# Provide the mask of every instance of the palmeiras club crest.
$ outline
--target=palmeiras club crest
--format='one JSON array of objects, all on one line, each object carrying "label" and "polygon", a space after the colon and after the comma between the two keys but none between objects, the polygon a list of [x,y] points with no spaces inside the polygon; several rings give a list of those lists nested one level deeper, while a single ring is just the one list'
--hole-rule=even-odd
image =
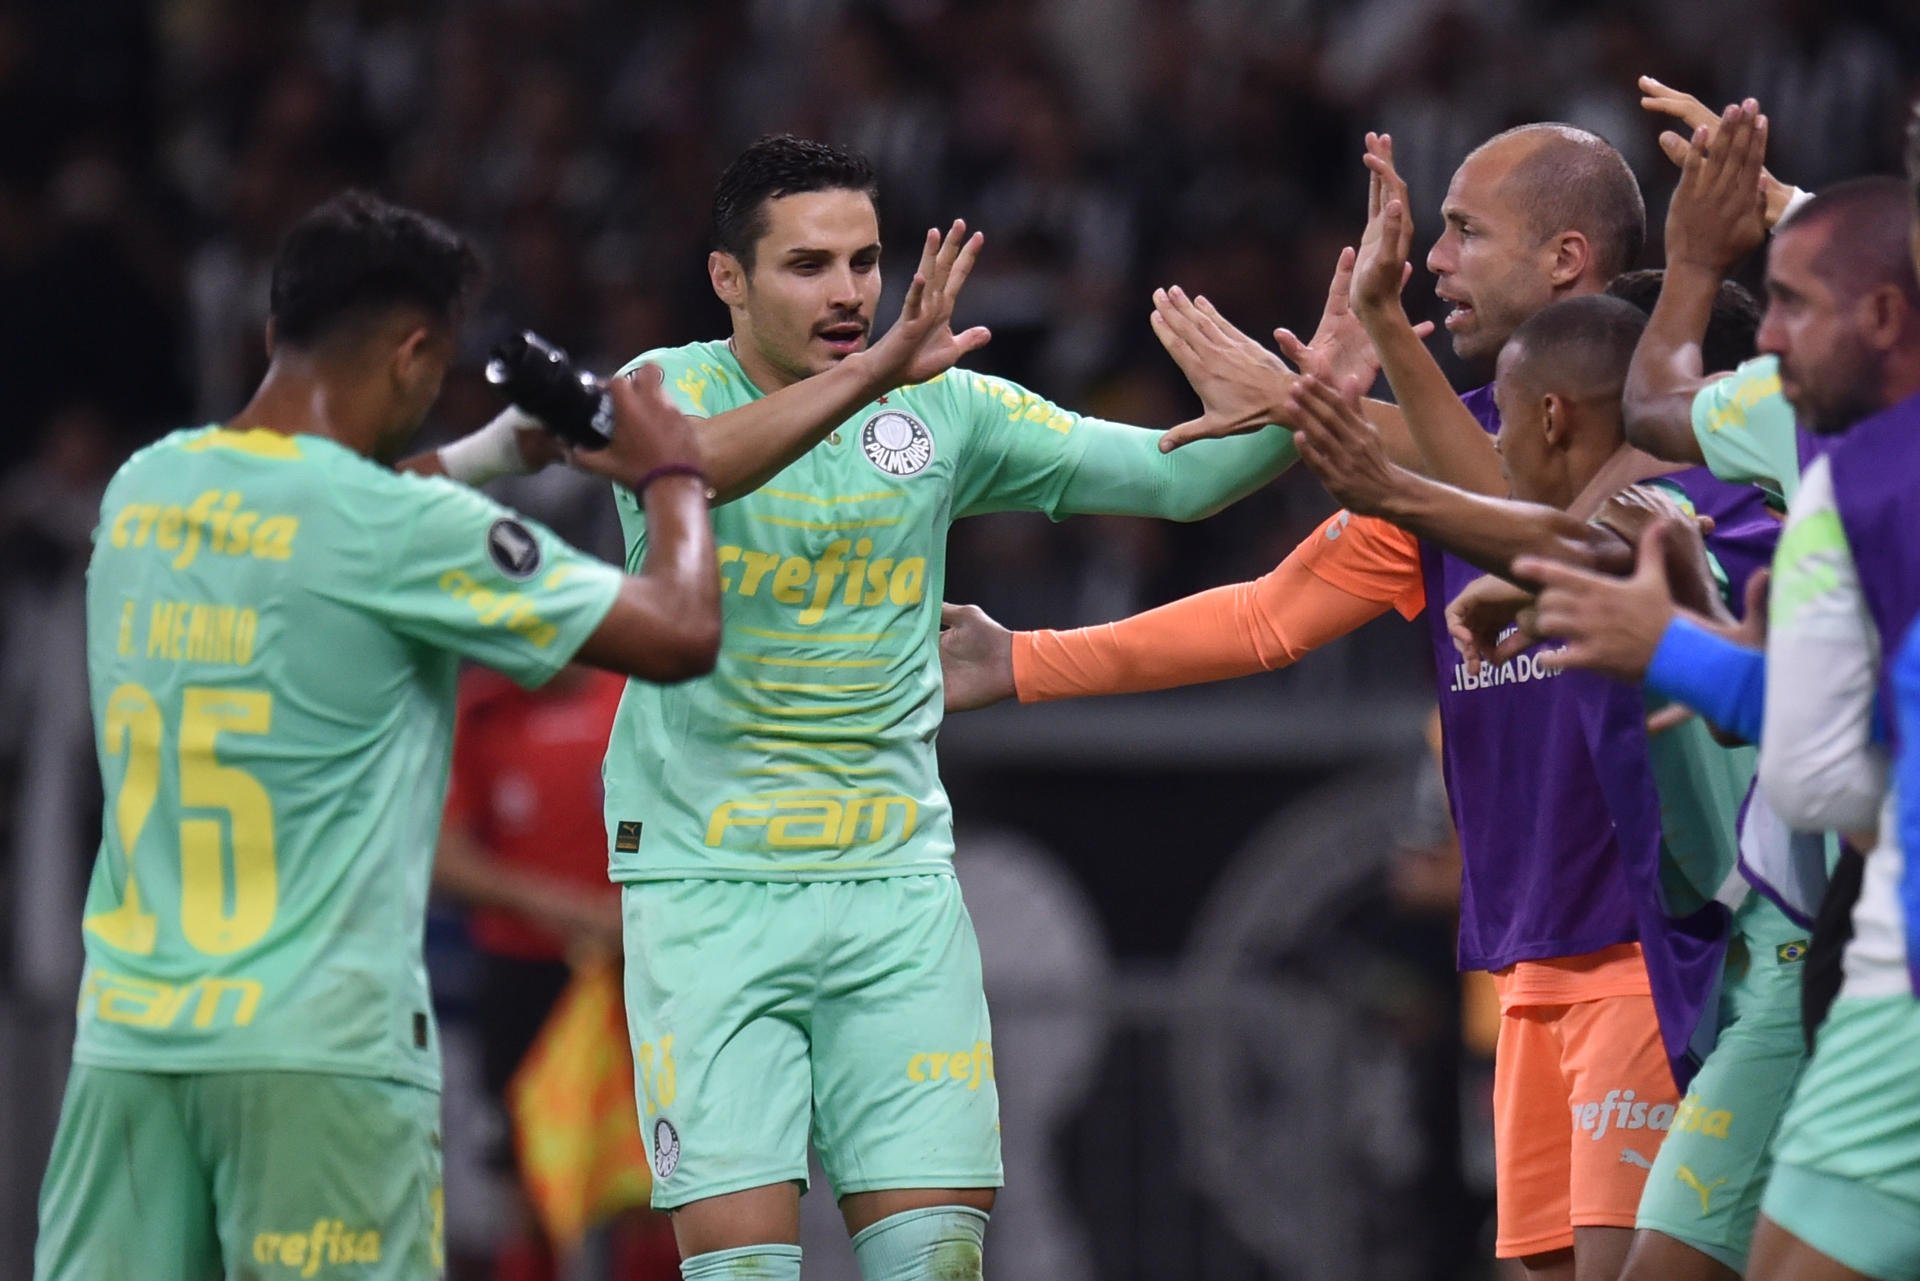
[{"label": "palmeiras club crest", "polygon": [[932,436],[924,424],[910,414],[895,410],[886,410],[874,415],[860,428],[859,443],[864,455],[881,471],[896,477],[912,476],[925,469],[932,460],[934,449]]}]

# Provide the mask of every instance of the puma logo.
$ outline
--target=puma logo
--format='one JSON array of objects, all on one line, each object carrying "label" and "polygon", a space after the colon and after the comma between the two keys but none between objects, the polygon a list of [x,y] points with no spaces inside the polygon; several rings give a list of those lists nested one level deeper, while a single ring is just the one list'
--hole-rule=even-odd
[{"label": "puma logo", "polygon": [[1703,1217],[1710,1212],[1710,1198],[1713,1191],[1728,1181],[1726,1176],[1704,1185],[1689,1167],[1682,1165],[1676,1170],[1676,1178],[1695,1190],[1701,1199]]},{"label": "puma logo", "polygon": [[1647,1158],[1630,1148],[1623,1148],[1620,1154],[1620,1163],[1634,1165],[1644,1170],[1651,1171],[1653,1163]]}]

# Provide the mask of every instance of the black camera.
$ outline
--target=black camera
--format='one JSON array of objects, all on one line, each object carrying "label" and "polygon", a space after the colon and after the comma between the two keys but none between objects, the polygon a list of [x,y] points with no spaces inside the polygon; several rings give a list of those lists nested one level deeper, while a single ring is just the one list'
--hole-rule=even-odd
[{"label": "black camera", "polygon": [[614,413],[611,399],[596,377],[575,367],[567,353],[530,331],[524,331],[492,350],[485,375],[515,407],[538,419],[554,435],[571,446],[584,449],[603,449],[613,439]]}]

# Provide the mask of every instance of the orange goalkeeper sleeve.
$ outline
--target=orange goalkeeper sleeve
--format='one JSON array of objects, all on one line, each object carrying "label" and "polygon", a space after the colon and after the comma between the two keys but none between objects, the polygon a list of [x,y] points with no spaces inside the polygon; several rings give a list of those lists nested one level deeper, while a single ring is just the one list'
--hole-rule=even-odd
[{"label": "orange goalkeeper sleeve", "polygon": [[1256,580],[1211,589],[1114,623],[1066,631],[1016,632],[1012,640],[1015,687],[1021,702],[1162,689],[1241,676],[1286,666],[1311,650],[1344,635],[1393,607],[1411,619],[1425,606],[1417,539],[1383,521],[1340,512],[1300,544],[1275,570]]}]

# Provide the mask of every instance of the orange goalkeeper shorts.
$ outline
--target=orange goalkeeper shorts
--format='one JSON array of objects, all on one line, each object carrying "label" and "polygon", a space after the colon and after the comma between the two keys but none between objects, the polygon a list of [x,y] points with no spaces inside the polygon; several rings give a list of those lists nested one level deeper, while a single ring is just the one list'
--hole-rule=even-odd
[{"label": "orange goalkeeper shorts", "polygon": [[1633,1227],[1647,1176],[1678,1102],[1637,945],[1625,945],[1586,957],[1522,963],[1494,975],[1503,1000],[1495,1062],[1494,1103],[1497,1213],[1496,1255],[1503,1258],[1522,1257],[1572,1246],[1575,1226]]}]

